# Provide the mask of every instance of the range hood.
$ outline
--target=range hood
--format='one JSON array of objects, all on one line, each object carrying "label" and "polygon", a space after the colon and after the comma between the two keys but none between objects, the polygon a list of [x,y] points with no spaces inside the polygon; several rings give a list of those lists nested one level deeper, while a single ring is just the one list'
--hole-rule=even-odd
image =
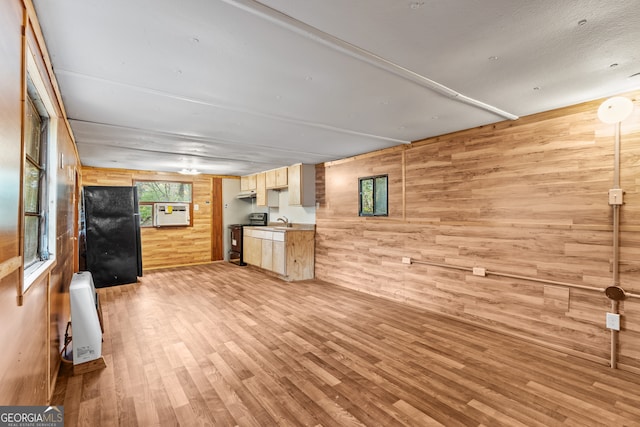
[{"label": "range hood", "polygon": [[255,198],[256,196],[256,192],[254,191],[243,191],[239,193],[238,193],[236,197],[237,198],[242,199],[246,199]]}]

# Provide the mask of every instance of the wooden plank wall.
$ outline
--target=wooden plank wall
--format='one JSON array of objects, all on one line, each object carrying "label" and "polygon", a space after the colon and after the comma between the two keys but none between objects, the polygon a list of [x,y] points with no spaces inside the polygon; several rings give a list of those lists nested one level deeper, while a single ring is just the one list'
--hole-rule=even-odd
[{"label": "wooden plank wall", "polygon": [[[0,174],[2,181],[0,197],[0,341],[3,345],[0,354],[0,405],[46,405],[53,389],[60,361],[59,353],[63,344],[64,330],[69,318],[68,287],[73,272],[74,232],[76,213],[73,198],[78,157],[62,111],[58,110],[57,149],[54,158],[64,155],[64,164],[53,172],[56,176],[56,265],[34,282],[22,297],[18,298],[22,272],[21,203],[22,158],[21,143],[23,88],[23,42],[28,43],[35,55],[35,60],[52,99],[56,100],[55,83],[47,78],[47,64],[46,53],[39,50],[42,45],[37,39],[38,27],[30,0],[8,0],[0,2],[0,103]],[[29,21],[29,28],[24,30],[24,20]]]},{"label": "wooden plank wall", "polygon": [[80,164],[73,140],[67,128],[61,124],[58,129],[57,149],[62,154],[63,166],[57,168],[57,213],[56,217],[57,225],[57,262],[50,275],[49,284],[49,327],[50,331],[49,348],[50,365],[52,368],[49,373],[51,384],[55,382],[60,361],[60,352],[64,345],[64,339],[67,323],[70,319],[69,285],[71,281],[73,273],[77,271],[77,265],[74,255],[77,250],[78,198],[77,194],[79,187],[79,174]]},{"label": "wooden plank wall", "polygon": [[159,180],[193,182],[193,204],[199,204],[199,210],[193,210],[193,227],[141,228],[142,245],[143,269],[149,269],[209,262],[223,259],[222,240],[223,236],[222,227],[221,205],[222,201],[221,186],[222,177],[206,175],[189,176],[176,173],[168,173],[145,171],[82,167],[82,186],[97,185],[131,186],[135,180]]},{"label": "wooden plank wall", "polygon": [[[610,333],[605,328],[605,313],[611,305],[602,293],[492,275],[481,277],[456,269],[401,263],[402,256],[460,267],[481,267],[498,272],[602,288],[612,285],[612,216],[606,193],[613,185],[614,126],[601,123],[596,116],[598,101],[411,143],[407,145],[317,166],[317,199],[316,278],[437,312],[539,342],[604,363],[609,363]],[[627,94],[636,104],[633,116],[622,125],[622,186],[626,194],[621,216],[621,286],[628,292],[640,292],[640,92]],[[357,177],[389,173],[389,218],[358,218]],[[624,330],[620,333],[619,356],[620,367],[640,372],[640,299],[628,299],[621,304]]]}]

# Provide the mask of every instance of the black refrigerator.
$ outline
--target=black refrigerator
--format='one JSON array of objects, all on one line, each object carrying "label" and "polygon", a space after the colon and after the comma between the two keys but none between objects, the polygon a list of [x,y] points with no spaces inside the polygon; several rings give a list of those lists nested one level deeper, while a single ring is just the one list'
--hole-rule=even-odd
[{"label": "black refrigerator", "polygon": [[104,186],[83,186],[83,229],[85,265],[86,270],[91,272],[96,287],[104,287],[132,283],[136,282],[138,276],[142,276],[142,264],[140,234],[140,228],[136,187]]}]

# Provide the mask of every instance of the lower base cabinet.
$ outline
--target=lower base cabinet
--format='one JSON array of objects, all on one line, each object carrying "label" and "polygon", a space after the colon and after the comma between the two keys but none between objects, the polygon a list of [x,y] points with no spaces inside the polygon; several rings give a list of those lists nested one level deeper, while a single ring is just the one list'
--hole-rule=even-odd
[{"label": "lower base cabinet", "polygon": [[277,274],[284,280],[291,281],[312,279],[314,275],[314,238],[315,232],[311,230],[297,230],[275,231],[265,230],[258,227],[244,227],[244,249],[243,258],[246,263],[259,267]]},{"label": "lower base cabinet", "polygon": [[286,259],[285,244],[284,240],[280,241],[273,240],[272,265],[272,271],[278,274],[282,275],[286,275]]},{"label": "lower base cabinet", "polygon": [[245,233],[243,241],[243,259],[247,264],[256,265],[260,265],[262,258],[262,239],[261,239],[246,235]]},{"label": "lower base cabinet", "polygon": [[269,270],[273,270],[272,266],[273,262],[272,263],[273,254],[272,256],[273,241],[268,239],[261,239],[262,251],[261,262],[260,267]]}]

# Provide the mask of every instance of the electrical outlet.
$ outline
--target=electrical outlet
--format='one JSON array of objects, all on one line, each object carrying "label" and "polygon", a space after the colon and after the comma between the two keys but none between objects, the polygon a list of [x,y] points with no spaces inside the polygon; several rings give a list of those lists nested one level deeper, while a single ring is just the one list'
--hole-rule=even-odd
[{"label": "electrical outlet", "polygon": [[473,267],[472,274],[478,276],[482,276],[482,277],[486,276],[486,269],[481,267]]},{"label": "electrical outlet", "polygon": [[609,201],[609,205],[622,205],[623,203],[623,190],[621,189],[610,189],[608,195]]},{"label": "electrical outlet", "polygon": [[620,329],[620,315],[618,314],[610,313],[606,313],[606,326],[607,328],[612,330],[619,331]]},{"label": "electrical outlet", "polygon": [[402,259],[402,263],[405,264],[411,264],[412,262],[410,257],[403,257]]}]

